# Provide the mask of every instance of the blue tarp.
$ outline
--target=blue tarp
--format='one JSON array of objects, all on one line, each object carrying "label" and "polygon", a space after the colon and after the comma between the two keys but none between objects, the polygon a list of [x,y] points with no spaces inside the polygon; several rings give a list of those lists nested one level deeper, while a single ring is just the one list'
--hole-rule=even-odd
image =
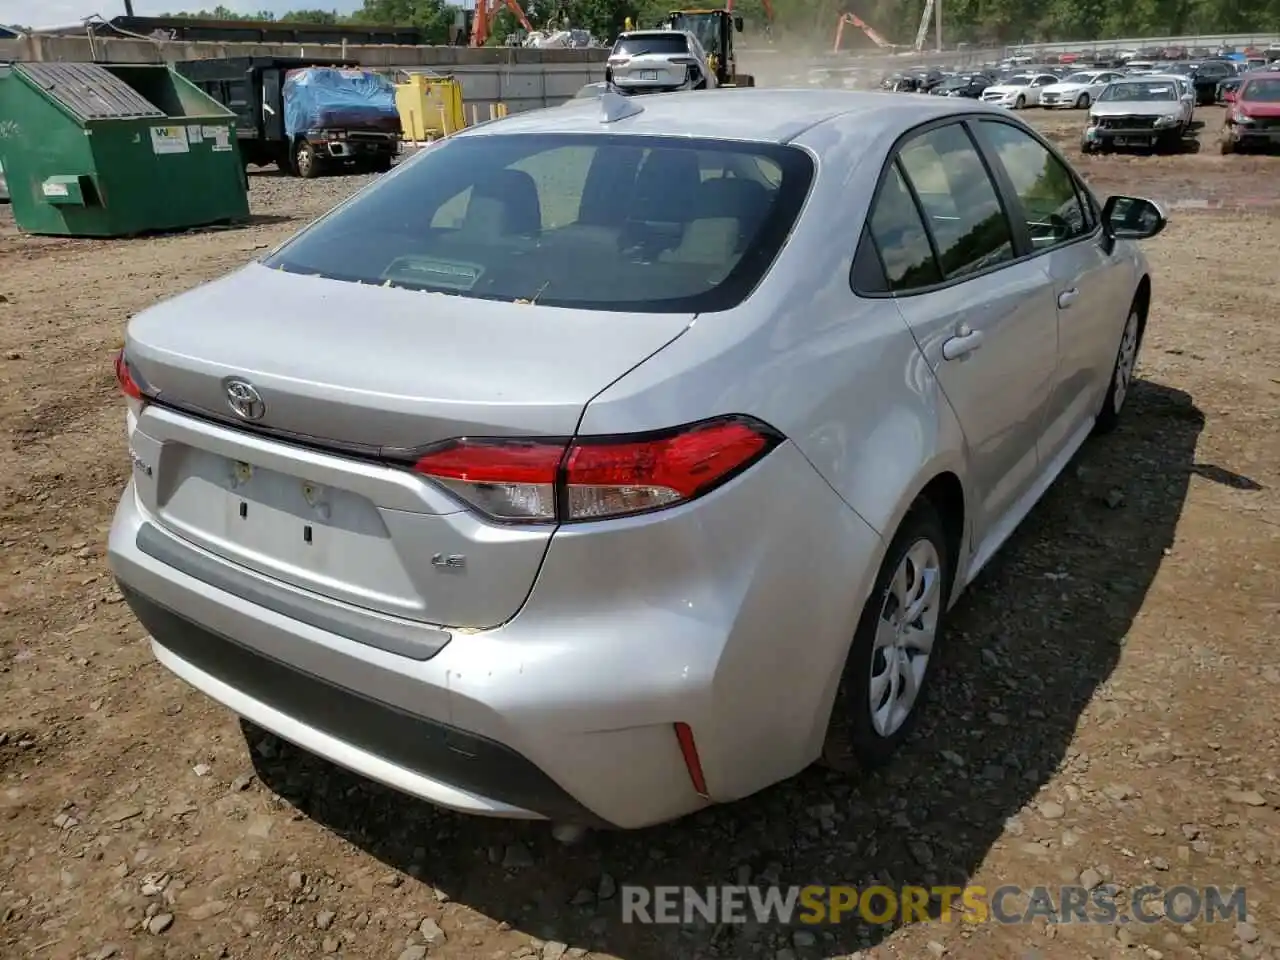
[{"label": "blue tarp", "polygon": [[400,124],[393,85],[384,77],[366,70],[312,67],[289,72],[284,87],[285,128],[289,137],[308,130],[364,128],[398,131]]}]

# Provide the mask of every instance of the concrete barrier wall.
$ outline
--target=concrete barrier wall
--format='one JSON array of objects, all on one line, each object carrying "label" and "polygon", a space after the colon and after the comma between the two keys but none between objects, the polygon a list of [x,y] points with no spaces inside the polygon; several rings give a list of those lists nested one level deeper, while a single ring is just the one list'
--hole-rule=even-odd
[{"label": "concrete barrier wall", "polygon": [[372,70],[393,74],[399,70],[426,70],[459,78],[468,110],[473,105],[487,118],[489,104],[503,102],[510,113],[554,105],[569,99],[585,84],[602,81],[608,49],[536,49],[493,47],[484,48],[376,45],[299,45],[155,41],[109,38],[28,36],[15,40],[0,40],[0,62],[12,60],[31,61],[153,63],[249,56],[332,57],[353,59]]}]

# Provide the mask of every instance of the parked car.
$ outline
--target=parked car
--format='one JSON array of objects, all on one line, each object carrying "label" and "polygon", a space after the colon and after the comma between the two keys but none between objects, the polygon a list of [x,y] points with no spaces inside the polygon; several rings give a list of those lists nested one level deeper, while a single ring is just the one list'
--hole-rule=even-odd
[{"label": "parked car", "polygon": [[1144,76],[1128,78],[1111,83],[1099,96],[1091,110],[1089,121],[1080,148],[1086,153],[1122,147],[1146,147],[1170,150],[1180,146],[1191,123],[1195,104],[1193,88],[1185,78],[1174,76]]},{"label": "parked car", "polygon": [[1045,87],[1040,94],[1040,105],[1046,108],[1054,108],[1063,107],[1081,109],[1087,109],[1100,92],[1112,81],[1124,78],[1122,73],[1111,71],[1085,71],[1071,74],[1059,82]]},{"label": "parked car", "polygon": [[919,92],[919,78],[910,74],[896,73],[886,76],[881,83],[881,88],[890,92],[907,93]]},{"label": "parked car", "polygon": [[916,85],[916,92],[929,93],[937,86],[944,82],[946,78],[942,71],[936,68],[925,68],[911,72]]},{"label": "parked car", "polygon": [[7,183],[2,166],[0,166],[0,203],[6,203],[10,201],[10,195],[8,190]]},{"label": "parked car", "polygon": [[1219,83],[1215,96],[1215,102],[1228,104],[1233,101],[1240,86],[1244,80],[1244,76],[1235,76],[1226,79]]},{"label": "parked car", "polygon": [[989,104],[1018,109],[1039,104],[1042,91],[1049,86],[1058,82],[1058,77],[1048,73],[1023,73],[1014,75],[994,85],[988,87],[982,94],[982,101]]},{"label": "parked car", "polygon": [[620,92],[626,95],[709,89],[717,86],[716,78],[708,63],[707,54],[698,40],[691,32],[661,29],[624,32],[617,38],[606,64],[605,82],[610,83]]},{"label": "parked car", "polygon": [[1211,105],[1217,101],[1219,84],[1237,74],[1233,65],[1227,61],[1218,59],[1209,59],[1201,62],[1191,75],[1196,94],[1196,105]]},{"label": "parked car", "polygon": [[956,76],[948,79],[933,88],[930,93],[934,95],[975,99],[980,99],[984,91],[993,84],[989,77],[981,74]]},{"label": "parked car", "polygon": [[130,321],[115,369],[125,400],[131,475],[108,536],[111,569],[164,667],[258,726],[356,772],[445,807],[490,815],[635,829],[749,795],[818,761],[883,765],[909,734],[953,605],[1092,433],[1112,429],[1123,411],[1153,296],[1148,266],[1133,240],[1156,235],[1166,221],[1153,202],[1096,196],[1046,139],[1008,113],[951,97],[904,98],[894,111],[870,92],[733,90],[652,97],[604,97],[473,126],[421,152],[271,253],[223,278],[144,311]]},{"label": "parked car", "polygon": [[1256,147],[1274,147],[1280,144],[1280,72],[1256,72],[1246,76],[1233,96],[1227,111],[1219,141],[1221,153],[1225,155]]}]

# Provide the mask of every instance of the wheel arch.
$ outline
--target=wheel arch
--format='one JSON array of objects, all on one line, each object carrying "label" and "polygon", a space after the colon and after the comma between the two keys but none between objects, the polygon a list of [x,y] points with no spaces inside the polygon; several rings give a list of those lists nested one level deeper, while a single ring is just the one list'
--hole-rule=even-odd
[{"label": "wheel arch", "polygon": [[1151,302],[1152,288],[1150,274],[1144,272],[1140,278],[1136,288],[1133,300],[1133,307],[1139,312],[1139,345],[1141,345],[1144,336]]},{"label": "wheel arch", "polygon": [[[969,551],[970,531],[965,489],[958,471],[949,467],[940,466],[935,469],[923,472],[912,493],[906,496],[892,526],[885,527],[881,535],[881,550],[875,561],[875,573],[868,580],[868,595],[858,597],[853,619],[856,629],[890,545],[907,516],[919,503],[928,502],[937,513],[943,527],[952,579],[948,603],[948,610],[960,592],[956,586],[962,582],[958,568]],[[855,634],[851,630],[838,669],[833,671],[818,702],[811,734],[811,755],[820,759],[824,750],[840,684],[843,678]]]}]

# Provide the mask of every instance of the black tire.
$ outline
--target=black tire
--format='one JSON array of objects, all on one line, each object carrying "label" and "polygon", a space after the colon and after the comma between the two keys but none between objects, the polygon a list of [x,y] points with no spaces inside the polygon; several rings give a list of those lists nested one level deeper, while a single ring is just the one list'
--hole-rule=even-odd
[{"label": "black tire", "polygon": [[1014,105],[1014,110],[1020,110],[1025,108],[1026,104],[1026,100],[1025,96],[1020,94],[1017,98]]},{"label": "black tire", "polygon": [[393,165],[393,158],[389,155],[380,155],[367,162],[366,166],[369,171],[375,173],[385,173],[391,170]]},{"label": "black tire", "polygon": [[320,176],[322,171],[322,163],[313,145],[303,139],[295,149],[293,159],[293,169],[298,176],[307,179],[313,179]]},{"label": "black tire", "polygon": [[[946,615],[953,577],[953,558],[942,521],[933,503],[922,499],[913,505],[892,539],[858,623],[845,665],[829,723],[822,759],[824,765],[843,772],[875,769],[886,764],[911,731],[922,709],[945,633]],[[891,585],[896,571],[910,550],[922,540],[930,542],[938,559],[940,575],[936,596],[937,620],[930,656],[914,701],[901,725],[887,735],[880,734],[872,724],[871,681],[873,663],[877,658],[875,639],[882,615],[891,601]]]},{"label": "black tire", "polygon": [[1078,109],[1088,109],[1091,104],[1091,100],[1090,96],[1087,92],[1081,94],[1077,100],[1075,106]]},{"label": "black tire", "polygon": [[[1103,405],[1096,418],[1094,432],[1098,434],[1105,434],[1114,430],[1118,424],[1126,401],[1132,390],[1133,375],[1140,349],[1143,329],[1141,315],[1136,301],[1131,307],[1117,352]],[[1120,377],[1121,364],[1125,357],[1132,326],[1132,353],[1128,360],[1128,369],[1121,390]]]},{"label": "black tire", "polygon": [[1219,143],[1220,154],[1225,156],[1236,152],[1236,146],[1235,142],[1228,134],[1225,128],[1220,136]]}]

